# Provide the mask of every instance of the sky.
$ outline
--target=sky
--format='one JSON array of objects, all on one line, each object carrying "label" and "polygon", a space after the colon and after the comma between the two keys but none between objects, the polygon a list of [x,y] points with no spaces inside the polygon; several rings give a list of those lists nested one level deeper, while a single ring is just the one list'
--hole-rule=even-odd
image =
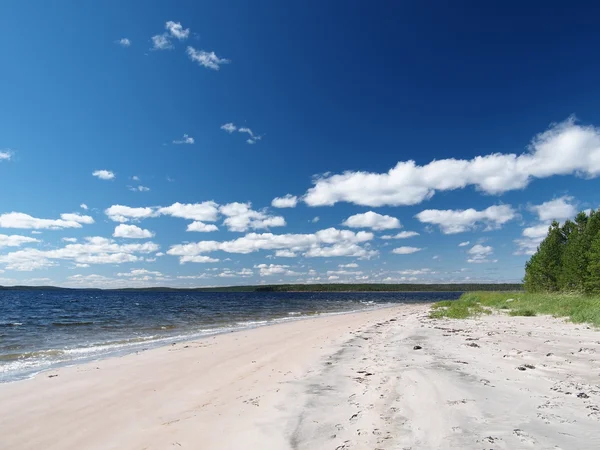
[{"label": "sky", "polygon": [[180,1],[26,2],[7,0],[0,5],[0,102],[0,285],[54,285],[70,287],[203,286],[290,283],[356,282],[415,283],[520,282],[527,259],[535,250],[552,220],[564,221],[582,210],[600,207],[600,61],[596,56],[600,41],[596,20],[600,7],[592,2],[489,2],[461,1],[426,5],[422,2],[304,1]]}]

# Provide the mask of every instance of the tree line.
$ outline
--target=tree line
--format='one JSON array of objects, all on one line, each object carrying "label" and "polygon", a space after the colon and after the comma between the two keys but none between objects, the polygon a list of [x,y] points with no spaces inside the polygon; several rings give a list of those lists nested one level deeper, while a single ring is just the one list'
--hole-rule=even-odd
[{"label": "tree line", "polygon": [[600,293],[600,211],[591,210],[589,214],[581,211],[573,220],[568,220],[561,226],[557,221],[553,221],[549,228],[547,236],[540,244],[536,252],[526,264],[524,282],[525,289],[530,292],[561,292]]}]

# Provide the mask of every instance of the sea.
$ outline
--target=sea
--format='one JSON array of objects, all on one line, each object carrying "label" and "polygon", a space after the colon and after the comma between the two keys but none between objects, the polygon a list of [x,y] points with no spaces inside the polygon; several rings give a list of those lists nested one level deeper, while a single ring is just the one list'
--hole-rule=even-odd
[{"label": "sea", "polygon": [[1,290],[0,295],[0,382],[9,382],[31,377],[40,372],[64,366],[146,350],[154,347],[231,332],[323,315],[339,314],[385,307],[398,304],[429,302],[459,298],[461,292],[370,292],[366,293],[294,292],[153,292],[78,290],[46,290],[35,291]]}]

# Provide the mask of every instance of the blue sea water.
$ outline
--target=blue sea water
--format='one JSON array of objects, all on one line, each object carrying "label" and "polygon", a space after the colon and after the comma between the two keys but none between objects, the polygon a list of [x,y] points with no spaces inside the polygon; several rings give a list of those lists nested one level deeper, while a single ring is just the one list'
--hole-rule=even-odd
[{"label": "blue sea water", "polygon": [[0,383],[30,377],[41,371],[61,366],[143,350],[160,345],[233,331],[325,314],[336,314],[388,306],[393,304],[425,302],[459,298],[460,293],[441,292],[345,293],[285,293],[133,292],[80,290],[72,291],[30,291],[0,290]]}]

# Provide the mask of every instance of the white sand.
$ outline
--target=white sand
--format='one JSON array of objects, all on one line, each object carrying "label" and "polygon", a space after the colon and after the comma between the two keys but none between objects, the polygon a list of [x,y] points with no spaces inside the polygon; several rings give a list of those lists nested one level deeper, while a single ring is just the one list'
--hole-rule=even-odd
[{"label": "white sand", "polygon": [[[413,305],[348,315],[330,316],[239,332],[40,374],[36,379],[0,385],[0,449],[8,449],[312,449],[559,449],[600,449],[600,332],[547,317],[519,318],[496,315],[475,320],[428,320],[428,306]],[[536,368],[517,370],[526,363]]]}]

